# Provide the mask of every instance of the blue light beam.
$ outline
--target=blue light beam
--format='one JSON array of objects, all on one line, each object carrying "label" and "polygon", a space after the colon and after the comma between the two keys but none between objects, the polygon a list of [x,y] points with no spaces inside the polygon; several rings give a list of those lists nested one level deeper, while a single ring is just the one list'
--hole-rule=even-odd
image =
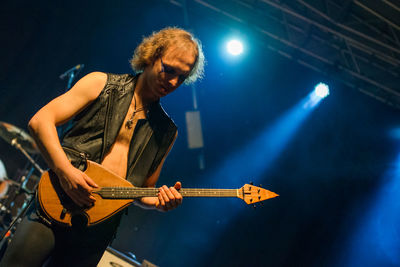
[{"label": "blue light beam", "polygon": [[227,158],[218,170],[213,174],[208,176],[214,181],[220,181],[222,185],[226,184],[226,180],[220,177],[230,177],[233,181],[239,181],[241,177],[251,177],[252,181],[257,182],[260,175],[270,167],[281,153],[308,115],[313,111],[321,99],[316,100],[314,90],[308,96],[303,99],[295,106],[288,111],[271,126],[263,130],[260,135],[251,142]]},{"label": "blue light beam", "polygon": [[[337,260],[337,266],[400,266],[400,185],[400,152],[394,163],[384,176],[382,180],[384,183],[381,187],[375,191],[376,195],[370,200],[371,206],[367,213],[360,217],[360,222],[357,228],[349,238],[346,244],[342,244],[343,250]],[[355,209],[359,210],[359,206]]]}]

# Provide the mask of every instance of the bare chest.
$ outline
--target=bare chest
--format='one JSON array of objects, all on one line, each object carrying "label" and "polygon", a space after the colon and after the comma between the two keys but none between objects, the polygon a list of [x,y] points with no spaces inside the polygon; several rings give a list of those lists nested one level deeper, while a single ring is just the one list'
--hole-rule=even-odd
[{"label": "bare chest", "polygon": [[134,105],[131,105],[129,109],[122,125],[117,136],[115,141],[105,156],[101,164],[108,169],[112,171],[120,176],[125,178],[127,169],[128,157],[129,151],[129,147],[133,134],[135,128],[138,120],[145,118],[145,110],[135,110]]}]

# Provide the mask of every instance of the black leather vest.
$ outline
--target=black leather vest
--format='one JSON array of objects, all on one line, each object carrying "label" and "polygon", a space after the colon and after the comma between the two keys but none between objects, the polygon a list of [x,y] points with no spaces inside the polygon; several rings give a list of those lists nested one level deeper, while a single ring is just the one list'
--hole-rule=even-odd
[{"label": "black leather vest", "polygon": [[[83,170],[85,167],[85,159],[89,159],[98,163],[101,163],[104,157],[115,141],[127,113],[132,100],[136,81],[138,76],[127,74],[120,75],[114,74],[108,74],[107,82],[99,97],[75,117],[71,127],[64,136],[62,144],[64,150],[74,166]],[[146,119],[142,119],[137,122],[130,145],[126,178],[135,186],[142,186],[148,177],[156,170],[174,139],[177,130],[176,126],[161,107],[159,102],[155,102],[148,107],[148,111],[146,115]]]}]

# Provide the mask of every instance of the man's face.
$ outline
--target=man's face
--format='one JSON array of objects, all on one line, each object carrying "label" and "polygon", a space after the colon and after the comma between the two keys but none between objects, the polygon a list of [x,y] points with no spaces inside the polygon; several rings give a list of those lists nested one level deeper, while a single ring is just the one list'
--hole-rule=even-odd
[{"label": "man's face", "polygon": [[147,84],[149,87],[153,96],[159,98],[165,96],[170,93],[177,89],[184,81],[187,77],[192,69],[195,63],[196,57],[194,51],[191,49],[179,49],[175,47],[170,47],[160,58],[156,60],[152,66],[150,66],[146,69],[147,73]]}]

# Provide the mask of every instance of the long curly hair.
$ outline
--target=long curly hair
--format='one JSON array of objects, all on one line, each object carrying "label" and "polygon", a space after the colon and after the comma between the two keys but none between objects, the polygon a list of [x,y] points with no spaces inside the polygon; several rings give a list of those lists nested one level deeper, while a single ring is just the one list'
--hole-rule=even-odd
[{"label": "long curly hair", "polygon": [[134,71],[138,73],[143,72],[146,67],[153,64],[158,58],[162,57],[167,49],[172,46],[176,46],[180,49],[193,49],[195,53],[196,59],[194,66],[184,82],[186,84],[190,84],[203,77],[204,71],[205,59],[200,41],[187,31],[177,27],[167,27],[157,32],[153,32],[149,37],[144,37],[142,41],[135,50],[132,58],[130,61],[131,66]]}]

